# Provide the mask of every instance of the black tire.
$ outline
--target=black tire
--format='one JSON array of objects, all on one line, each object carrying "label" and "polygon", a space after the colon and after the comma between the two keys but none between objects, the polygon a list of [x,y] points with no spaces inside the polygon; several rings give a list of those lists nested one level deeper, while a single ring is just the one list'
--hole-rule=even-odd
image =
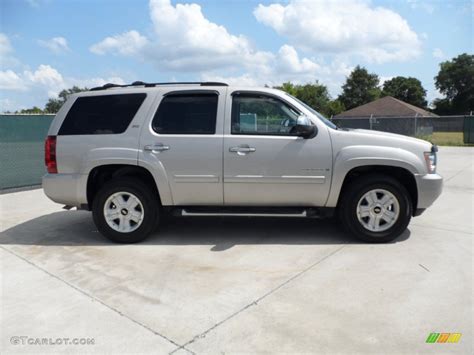
[{"label": "black tire", "polygon": [[[360,240],[372,243],[382,243],[392,241],[403,233],[406,229],[411,219],[413,208],[411,198],[406,188],[395,179],[385,175],[377,174],[365,175],[358,178],[345,187],[339,203],[338,210],[339,218],[346,229]],[[399,207],[399,213],[398,218],[394,224],[389,228],[383,231],[371,231],[365,228],[359,220],[357,212],[357,206],[361,198],[368,192],[375,189],[383,189],[393,194],[398,201]]]},{"label": "black tire", "polygon": [[[136,243],[143,240],[156,229],[159,222],[160,212],[160,206],[158,197],[152,189],[138,179],[128,178],[119,178],[106,183],[99,191],[94,199],[92,209],[93,219],[98,230],[104,236],[117,243]],[[135,230],[128,232],[121,232],[114,229],[107,223],[104,214],[104,206],[108,198],[113,194],[120,192],[130,193],[137,197],[143,207],[143,218],[140,225]]]}]

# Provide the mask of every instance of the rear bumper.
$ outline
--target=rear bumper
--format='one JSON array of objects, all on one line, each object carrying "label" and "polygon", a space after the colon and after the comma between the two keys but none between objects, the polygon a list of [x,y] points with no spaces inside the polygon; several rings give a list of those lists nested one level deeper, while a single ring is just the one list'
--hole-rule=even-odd
[{"label": "rear bumper", "polygon": [[442,191],[443,183],[443,179],[440,175],[436,174],[426,174],[424,175],[415,175],[417,185],[418,193],[418,200],[417,209],[425,209],[433,204],[433,203],[440,195]]},{"label": "rear bumper", "polygon": [[86,187],[87,181],[87,175],[77,174],[47,174],[43,176],[42,185],[44,192],[48,198],[55,202],[62,204],[79,207],[87,203]]}]

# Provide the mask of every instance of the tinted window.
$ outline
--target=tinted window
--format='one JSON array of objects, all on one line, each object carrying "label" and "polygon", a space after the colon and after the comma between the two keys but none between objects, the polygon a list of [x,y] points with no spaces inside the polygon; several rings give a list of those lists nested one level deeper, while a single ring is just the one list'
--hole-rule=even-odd
[{"label": "tinted window", "polygon": [[233,97],[232,110],[232,125],[231,134],[238,134],[277,135],[292,135],[292,128],[295,126],[300,113],[287,104],[280,100],[269,96],[245,95],[237,95]]},{"label": "tinted window", "polygon": [[59,131],[59,135],[75,135],[98,134],[115,134],[122,133],[126,130],[145,98],[147,94],[142,93],[138,94],[109,95],[81,97],[76,100],[69,111]]},{"label": "tinted window", "polygon": [[162,100],[153,120],[152,125],[154,130],[160,134],[214,134],[215,132],[217,110],[218,98],[217,94],[181,94],[175,95],[165,96]]}]

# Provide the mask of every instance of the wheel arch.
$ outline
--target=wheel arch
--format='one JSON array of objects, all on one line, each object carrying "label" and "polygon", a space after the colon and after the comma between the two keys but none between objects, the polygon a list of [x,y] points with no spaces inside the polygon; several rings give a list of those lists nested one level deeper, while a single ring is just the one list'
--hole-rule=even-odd
[{"label": "wheel arch", "polygon": [[86,188],[87,200],[89,209],[91,209],[95,197],[97,193],[107,182],[117,178],[126,177],[137,178],[144,182],[149,186],[150,186],[161,204],[161,198],[157,183],[155,178],[149,170],[143,167],[134,165],[120,164],[108,164],[94,167],[89,173],[88,176]]},{"label": "wheel arch", "polygon": [[415,175],[407,169],[403,167],[390,165],[364,165],[355,167],[348,171],[344,178],[339,192],[337,198],[336,206],[338,206],[345,191],[345,189],[349,188],[351,183],[362,176],[374,175],[375,174],[392,177],[405,187],[409,194],[413,209],[415,212],[418,204],[418,193]]}]

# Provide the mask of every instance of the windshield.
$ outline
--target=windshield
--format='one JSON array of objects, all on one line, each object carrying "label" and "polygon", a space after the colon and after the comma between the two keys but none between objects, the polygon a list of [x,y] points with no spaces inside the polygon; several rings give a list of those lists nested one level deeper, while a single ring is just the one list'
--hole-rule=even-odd
[{"label": "windshield", "polygon": [[284,93],[289,96],[295,100],[303,106],[318,118],[327,126],[334,129],[337,129],[337,126],[332,122],[321,114],[305,103],[297,98],[287,93]]}]

